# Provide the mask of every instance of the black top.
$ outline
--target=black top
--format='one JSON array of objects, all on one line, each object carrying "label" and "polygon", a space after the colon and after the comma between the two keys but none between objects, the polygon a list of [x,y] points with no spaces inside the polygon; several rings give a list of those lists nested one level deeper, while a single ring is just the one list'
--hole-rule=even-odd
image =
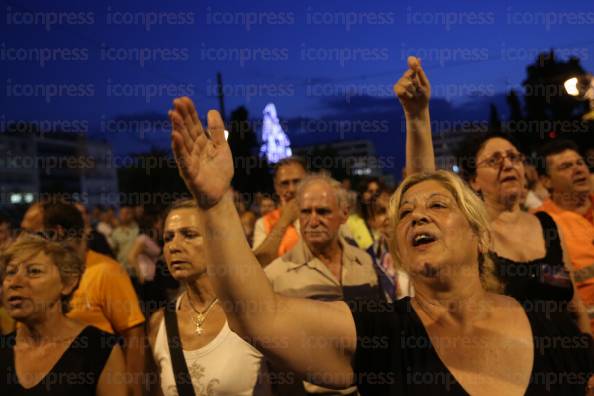
[{"label": "black top", "polygon": [[554,302],[561,307],[548,307],[552,310],[566,311],[567,303],[573,299],[573,288],[568,273],[564,267],[563,256],[558,229],[552,218],[544,212],[539,212],[535,215],[541,223],[546,250],[546,257],[525,262],[518,262],[498,256],[495,252],[489,253],[494,262],[497,274],[505,285],[505,294],[514,298],[521,302],[527,310],[535,310],[529,306],[539,301]]},{"label": "black top", "polygon": [[0,387],[2,396],[23,395],[34,396],[38,395],[77,396],[95,395],[98,380],[103,369],[114,346],[117,342],[115,337],[89,325],[78,335],[47,375],[34,387],[27,389],[21,386],[16,375],[14,363],[14,355],[15,333],[10,334],[2,339],[0,346]]},{"label": "black top", "polygon": [[[351,307],[357,331],[357,346],[353,367],[361,395],[365,396],[452,395],[468,395],[445,366],[437,354],[420,319],[410,304],[408,297],[390,304]],[[571,322],[548,320],[544,315],[534,312],[527,312],[534,339],[534,364],[530,382],[525,395],[584,395],[587,382],[594,368],[592,339],[589,335],[581,334]]]}]

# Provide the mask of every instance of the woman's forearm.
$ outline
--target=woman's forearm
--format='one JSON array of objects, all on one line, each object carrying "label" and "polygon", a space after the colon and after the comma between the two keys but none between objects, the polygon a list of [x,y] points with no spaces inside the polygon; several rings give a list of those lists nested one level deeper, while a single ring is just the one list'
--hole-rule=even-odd
[{"label": "woman's forearm", "polygon": [[257,337],[258,333],[267,327],[263,324],[274,319],[276,297],[271,286],[258,261],[251,250],[245,237],[241,223],[233,202],[231,194],[227,193],[215,206],[200,213],[204,218],[205,247],[209,277],[222,303],[231,325],[238,330]]},{"label": "woman's forearm", "polygon": [[[269,357],[284,363],[287,368],[302,376],[314,379],[326,372],[335,374],[331,379],[317,380],[321,385],[345,387],[353,383],[351,361],[356,345],[356,332],[354,322],[347,305],[342,302],[323,302],[305,299],[292,299],[275,294],[263,270],[250,249],[245,238],[231,195],[227,194],[216,206],[203,212],[205,228],[211,233],[205,237],[209,277],[224,308],[231,328],[256,346]],[[312,339],[330,340],[323,346],[311,343]]]},{"label": "woman's forearm", "polygon": [[419,172],[435,170],[435,160],[432,140],[430,118],[429,110],[428,108],[418,114],[413,115],[405,114],[406,120],[406,175],[408,176]]}]

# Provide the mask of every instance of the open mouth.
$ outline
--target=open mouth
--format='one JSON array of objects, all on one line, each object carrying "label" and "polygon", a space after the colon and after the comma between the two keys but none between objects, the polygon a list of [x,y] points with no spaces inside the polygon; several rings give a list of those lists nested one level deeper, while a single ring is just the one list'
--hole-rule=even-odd
[{"label": "open mouth", "polygon": [[510,182],[514,182],[518,180],[519,179],[515,176],[510,175],[510,176],[503,177],[500,181],[501,183]]},{"label": "open mouth", "polygon": [[582,184],[587,182],[588,181],[586,177],[579,177],[575,179],[574,179],[573,183],[576,184]]},{"label": "open mouth", "polygon": [[17,305],[21,305],[24,300],[24,298],[19,296],[12,296],[7,299],[8,303],[12,306]]},{"label": "open mouth", "polygon": [[173,268],[177,268],[184,267],[189,265],[191,264],[187,261],[177,260],[175,260],[171,262],[171,267]]},{"label": "open mouth", "polygon": [[412,239],[412,243],[413,247],[419,247],[417,246],[427,245],[436,241],[436,237],[428,233],[417,233]]}]

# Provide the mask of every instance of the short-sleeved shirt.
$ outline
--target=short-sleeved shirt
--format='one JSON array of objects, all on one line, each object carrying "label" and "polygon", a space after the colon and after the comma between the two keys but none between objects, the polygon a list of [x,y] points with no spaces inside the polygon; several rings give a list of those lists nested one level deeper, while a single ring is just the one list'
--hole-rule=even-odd
[{"label": "short-sleeved shirt", "polygon": [[330,301],[361,299],[382,299],[378,283],[378,278],[373,265],[371,257],[366,252],[340,240],[343,252],[342,257],[342,278],[339,282],[326,265],[319,259],[314,256],[304,241],[300,240],[294,248],[283,256],[278,258],[265,268],[265,272],[272,284],[274,291],[285,296]]},{"label": "short-sleeved shirt", "polygon": [[[421,395],[468,395],[439,357],[420,319],[412,307],[410,298],[406,297],[391,304],[369,305],[357,304],[351,306],[357,334],[357,344],[353,366],[356,381],[362,396]],[[525,311],[531,326],[534,343],[534,361],[529,384],[525,394],[530,396],[545,395],[567,396],[574,395],[585,395],[587,381],[592,374],[593,365],[592,337],[587,334],[581,334],[571,321],[555,317],[563,313],[557,313],[551,318],[541,312]]]},{"label": "short-sleeved shirt", "polygon": [[71,309],[67,316],[87,323],[109,333],[121,333],[144,322],[145,318],[140,309],[139,302],[129,276],[118,263],[109,257],[89,250],[86,257],[85,269],[78,288],[75,292],[71,301]]},{"label": "short-sleeved shirt", "polygon": [[[371,257],[366,252],[340,240],[342,248],[342,278],[340,283],[324,263],[314,256],[304,241],[300,240],[294,248],[283,256],[278,258],[265,268],[265,272],[272,284],[274,291],[287,297],[306,298],[327,301],[336,301],[341,300],[352,302],[363,300],[370,300],[379,301],[384,298],[379,286],[377,274],[374,269]],[[357,395],[356,387],[352,387],[342,390],[330,390],[305,382],[303,386],[309,394],[346,395]],[[279,385],[275,391],[279,394],[289,394],[288,390]],[[303,394],[292,388],[290,394]],[[279,368],[273,367],[273,371]],[[290,384],[282,384],[288,387]]]},{"label": "short-sleeved shirt", "polygon": [[[261,217],[256,221],[255,225],[253,241],[253,250],[257,249],[262,244],[279,220],[281,216],[281,212],[280,208],[272,211]],[[294,247],[300,239],[300,233],[299,220],[296,220],[293,224],[287,227],[279,245],[277,252],[278,257],[282,256]]]}]

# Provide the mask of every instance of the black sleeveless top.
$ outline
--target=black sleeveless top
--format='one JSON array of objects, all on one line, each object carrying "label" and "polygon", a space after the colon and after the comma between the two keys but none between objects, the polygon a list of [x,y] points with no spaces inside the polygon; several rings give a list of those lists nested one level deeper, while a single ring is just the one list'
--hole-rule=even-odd
[{"label": "black sleeveless top", "polygon": [[49,372],[40,382],[30,389],[22,387],[16,375],[14,355],[15,333],[11,333],[3,338],[0,347],[0,388],[2,396],[30,395],[83,396],[96,394],[96,387],[101,373],[117,340],[113,335],[104,332],[92,326],[88,326],[76,337],[68,348]]},{"label": "black sleeveless top", "polygon": [[567,312],[567,303],[573,299],[573,288],[568,273],[564,267],[563,256],[558,229],[553,219],[546,212],[539,212],[535,214],[541,224],[545,243],[546,253],[545,257],[525,262],[518,262],[501,257],[494,252],[489,253],[495,265],[496,273],[505,285],[505,294],[514,298],[523,304],[527,310],[532,310],[529,305],[541,302],[547,302],[559,305],[559,307],[547,307],[551,310]]},{"label": "black sleeveless top", "polygon": [[[362,396],[457,395],[468,395],[438,356],[420,319],[410,304],[410,297],[391,303],[372,306],[351,306],[357,333],[357,347],[353,364],[356,381]],[[529,385],[525,394],[530,396],[551,395],[568,396],[585,394],[587,382],[594,367],[592,338],[586,334],[581,334],[571,321],[548,320],[543,314],[535,312],[526,312],[531,326],[534,340],[534,363]]]}]

